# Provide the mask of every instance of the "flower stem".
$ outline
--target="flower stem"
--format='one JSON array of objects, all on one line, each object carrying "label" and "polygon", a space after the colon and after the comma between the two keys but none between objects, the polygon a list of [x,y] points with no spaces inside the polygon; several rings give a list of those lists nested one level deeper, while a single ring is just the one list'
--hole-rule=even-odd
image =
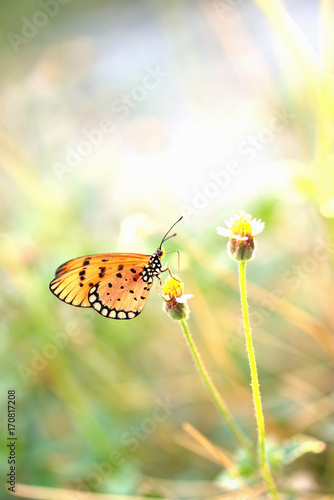
[{"label": "flower stem", "polygon": [[181,319],[180,322],[191,352],[204,382],[220,411],[231,431],[241,446],[245,449],[251,452],[251,446],[248,440],[244,435],[235,422],[227,406],[212,381],[204,365],[189,329],[185,319]]},{"label": "flower stem", "polygon": [[249,319],[246,289],[246,262],[242,260],[239,264],[239,279],[242,310],[248,356],[251,374],[251,381],[254,404],[258,430],[259,457],[262,474],[268,489],[273,499],[278,500],[279,498],[272,474],[267,460],[265,446],[265,426],[261,401],[260,389],[255,356]]}]

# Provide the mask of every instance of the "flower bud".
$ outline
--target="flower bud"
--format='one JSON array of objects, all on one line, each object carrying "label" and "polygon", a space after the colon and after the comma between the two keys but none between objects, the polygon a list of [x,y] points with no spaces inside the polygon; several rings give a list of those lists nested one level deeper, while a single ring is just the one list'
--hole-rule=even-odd
[{"label": "flower bud", "polygon": [[174,298],[165,301],[163,306],[164,310],[169,316],[172,320],[179,321],[183,319],[187,319],[188,318],[190,313],[188,304],[185,302],[180,303]]},{"label": "flower bud", "polygon": [[240,240],[230,237],[227,247],[228,248],[228,252],[231,258],[238,262],[241,261],[248,261],[252,259],[254,255],[255,247],[255,243],[254,238],[250,236],[246,239]]}]

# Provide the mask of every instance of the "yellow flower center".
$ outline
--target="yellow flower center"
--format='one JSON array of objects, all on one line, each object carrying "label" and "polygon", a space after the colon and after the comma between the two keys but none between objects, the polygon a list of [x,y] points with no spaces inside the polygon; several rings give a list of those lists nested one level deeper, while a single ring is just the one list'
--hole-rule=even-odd
[{"label": "yellow flower center", "polygon": [[231,229],[232,236],[233,235],[238,235],[242,237],[247,236],[251,236],[253,231],[252,227],[250,223],[251,219],[251,216],[247,214],[241,214],[233,223]]},{"label": "yellow flower center", "polygon": [[170,275],[166,280],[165,284],[162,288],[162,290],[164,295],[168,295],[171,299],[174,298],[181,297],[183,293],[183,283],[181,283],[178,279],[172,278]]}]

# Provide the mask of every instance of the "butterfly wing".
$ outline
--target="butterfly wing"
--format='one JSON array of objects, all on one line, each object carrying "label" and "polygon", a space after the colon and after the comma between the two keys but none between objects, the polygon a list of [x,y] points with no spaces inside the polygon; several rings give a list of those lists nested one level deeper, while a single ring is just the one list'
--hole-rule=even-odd
[{"label": "butterfly wing", "polygon": [[88,296],[88,301],[96,311],[105,317],[116,319],[132,319],[139,315],[145,305],[153,280],[146,282],[142,280],[141,273],[145,267],[141,266],[134,266],[132,262],[131,268],[124,266],[123,270],[115,274],[106,274],[105,278],[90,289]]},{"label": "butterfly wing", "polygon": [[57,268],[56,273],[56,278],[70,271],[81,268],[86,268],[92,269],[92,267],[98,267],[102,266],[109,267],[118,262],[129,262],[133,261],[134,263],[143,261],[147,262],[149,256],[144,254],[134,253],[106,253],[104,254],[99,254],[80,257],[70,260],[66,262]]},{"label": "butterfly wing", "polygon": [[92,307],[104,316],[117,319],[132,319],[140,313],[144,306],[152,283],[144,282],[140,274],[148,263],[149,255],[113,253],[114,254],[103,254],[81,257],[69,261],[59,267],[56,272],[56,277],[50,282],[50,290],[61,300],[72,305],[80,307]]}]

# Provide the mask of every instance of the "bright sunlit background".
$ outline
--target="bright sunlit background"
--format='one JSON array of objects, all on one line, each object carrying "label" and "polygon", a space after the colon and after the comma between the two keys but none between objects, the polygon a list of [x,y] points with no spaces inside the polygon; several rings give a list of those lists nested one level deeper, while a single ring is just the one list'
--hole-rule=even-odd
[{"label": "bright sunlit background", "polygon": [[[239,424],[252,439],[256,433],[247,361],[241,325],[236,267],[226,254],[226,241],[217,235],[215,227],[241,209],[266,222],[265,232],[258,237],[257,257],[248,267],[250,305],[267,428],[270,438],[282,442],[302,433],[314,444],[313,450],[277,474],[280,490],[291,492],[289,498],[320,499],[334,491],[333,434],[333,288],[332,284],[334,193],[333,118],[334,107],[333,50],[334,43],[333,6],[331,0],[280,3],[276,0],[131,1],[21,0],[0,3],[1,44],[0,187],[2,205],[0,239],[1,275],[1,420],[5,426],[8,389],[17,390],[17,482],[27,485],[163,498],[208,498],[221,496],[237,486],[227,479],[221,466],[184,426],[187,421],[234,460],[237,446],[200,380],[177,323],[172,323],[162,309],[162,300],[153,288],[143,313],[132,322],[109,321],[92,311],[71,307],[58,301],[47,289],[57,267],[74,256],[106,252],[154,253],[167,229],[183,214],[176,237],[165,244],[166,250],[179,249],[181,256],[181,275],[187,293],[192,293],[190,326],[207,367]],[[8,473],[7,450],[1,443],[1,473]],[[172,269],[177,271],[176,253],[167,258]]]}]

